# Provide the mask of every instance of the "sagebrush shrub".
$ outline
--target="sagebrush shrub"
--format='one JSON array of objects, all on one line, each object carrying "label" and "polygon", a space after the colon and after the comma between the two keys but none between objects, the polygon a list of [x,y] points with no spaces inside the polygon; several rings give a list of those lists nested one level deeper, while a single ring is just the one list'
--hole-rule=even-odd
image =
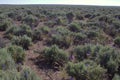
[{"label": "sagebrush shrub", "polygon": [[21,73],[20,74],[20,80],[42,80],[29,68],[25,67]]},{"label": "sagebrush shrub", "polygon": [[31,26],[29,26],[25,24],[21,24],[18,28],[18,29],[15,33],[15,35],[22,36],[22,35],[26,35],[30,37],[32,36],[32,31],[30,27]]},{"label": "sagebrush shrub", "polygon": [[99,66],[101,65],[98,65],[94,62],[90,60],[84,60],[84,61],[77,63],[75,63],[69,62],[66,69],[68,74],[73,77],[77,80],[104,80],[103,76],[105,75],[106,70],[103,68]]},{"label": "sagebrush shrub", "polygon": [[4,19],[1,23],[0,21],[0,31],[6,31],[7,29],[7,28],[11,27],[12,22],[8,19]]},{"label": "sagebrush shrub", "polygon": [[56,25],[62,25],[63,24],[63,20],[61,18],[57,18],[56,21]]},{"label": "sagebrush shrub", "polygon": [[13,35],[17,36],[21,36],[26,35],[30,37],[32,37],[32,32],[31,28],[27,25],[26,24],[22,24],[19,26],[13,26],[7,29],[6,33],[4,33],[10,37],[10,35],[12,35],[15,36]]},{"label": "sagebrush shrub", "polygon": [[15,19],[16,14],[17,16],[16,12],[13,12],[11,11],[7,13],[8,17],[9,17],[13,19]]},{"label": "sagebrush shrub", "polygon": [[84,20],[84,16],[80,15],[82,14],[77,14],[76,17],[76,19],[80,20]]},{"label": "sagebrush shrub", "polygon": [[54,44],[58,45],[58,46],[63,48],[67,48],[72,44],[73,40],[72,35],[71,37],[71,32],[67,29],[63,27],[59,27],[54,30],[56,31],[51,32],[50,36],[51,35],[50,40],[48,40],[48,44]]},{"label": "sagebrush shrub", "polygon": [[33,41],[38,40],[42,40],[42,33],[41,29],[35,29],[33,32]]},{"label": "sagebrush shrub", "polygon": [[94,38],[99,36],[97,35],[99,35],[97,31],[88,31],[87,36],[89,38]]},{"label": "sagebrush shrub", "polygon": [[68,61],[68,57],[67,53],[63,51],[63,50],[58,48],[58,46],[54,45],[53,46],[46,48],[42,51],[42,53],[45,58],[48,62],[48,64],[49,64],[54,67],[54,64],[57,63],[60,65],[58,66],[63,66],[65,62],[66,63]]},{"label": "sagebrush shrub", "polygon": [[28,49],[31,44],[32,46],[32,39],[26,35],[22,35],[24,36],[14,36],[12,40],[12,44],[19,45],[17,46],[21,46],[25,49]]},{"label": "sagebrush shrub", "polygon": [[120,29],[120,21],[113,21],[112,23],[115,28],[116,29]]},{"label": "sagebrush shrub", "polygon": [[72,23],[69,25],[69,29],[74,32],[79,32],[81,30],[81,26],[77,23]]},{"label": "sagebrush shrub", "polygon": [[75,54],[76,58],[76,59],[80,61],[88,58],[88,55],[92,55],[92,51],[93,49],[92,45],[87,45],[83,46],[78,46],[74,48],[73,53]]},{"label": "sagebrush shrub", "polygon": [[41,40],[46,36],[47,36],[50,31],[50,28],[46,26],[39,28],[34,30],[33,33],[33,40]]},{"label": "sagebrush shrub", "polygon": [[30,15],[28,15],[22,20],[32,28],[36,27],[38,24],[38,18],[36,16]]},{"label": "sagebrush shrub", "polygon": [[99,21],[103,21],[107,23],[110,23],[111,24],[113,20],[111,20],[113,19],[109,17],[111,16],[105,16],[103,15],[99,17]]},{"label": "sagebrush shrub", "polygon": [[115,73],[118,72],[119,64],[120,57],[119,52],[112,48],[108,47],[102,47],[104,48],[100,50],[99,53],[98,58],[97,56],[96,61],[97,59],[101,66],[102,66],[106,68],[108,73],[112,75],[110,76],[114,76]]},{"label": "sagebrush shrub", "polygon": [[119,74],[115,74],[112,80],[120,80],[120,75]]},{"label": "sagebrush shrub", "polygon": [[4,38],[0,38],[0,48],[3,48],[7,46],[7,44],[11,43],[10,42],[10,41]]},{"label": "sagebrush shrub", "polygon": [[25,68],[20,72],[15,71],[17,70],[8,70],[6,71],[0,70],[0,80],[42,80],[29,68]]},{"label": "sagebrush shrub", "polygon": [[25,52],[22,47],[14,45],[10,45],[12,46],[7,47],[7,50],[9,54],[10,54],[16,63],[23,63],[23,62],[25,59]]},{"label": "sagebrush shrub", "polygon": [[78,45],[82,43],[83,44],[87,37],[85,34],[81,33],[73,33],[73,37],[74,39],[73,40],[75,45]]},{"label": "sagebrush shrub", "polygon": [[72,12],[70,12],[66,14],[67,20],[68,18],[68,23],[71,23],[73,21],[74,15]]},{"label": "sagebrush shrub", "polygon": [[96,62],[98,63],[103,67],[106,69],[107,69],[108,74],[111,74],[111,76],[114,76],[115,73],[119,72],[119,68],[120,64],[119,65],[120,59],[119,51],[118,51],[115,49],[111,47],[99,45],[89,45],[85,44],[87,45],[83,45],[75,47],[73,51],[74,54],[76,59],[79,61],[83,61],[85,59],[89,59],[94,61],[98,61]]},{"label": "sagebrush shrub", "polygon": [[87,13],[87,14],[84,15],[85,18],[91,18],[92,14]]},{"label": "sagebrush shrub", "polygon": [[44,34],[48,34],[50,30],[50,28],[46,26],[43,27],[39,29],[41,29],[41,30]]},{"label": "sagebrush shrub", "polygon": [[0,70],[11,70],[15,69],[15,65],[14,61],[11,56],[7,51],[6,49],[0,49]]},{"label": "sagebrush shrub", "polygon": [[114,41],[114,44],[118,46],[119,48],[120,46],[120,37],[116,37]]},{"label": "sagebrush shrub", "polygon": [[0,80],[20,80],[20,78],[19,73],[15,70],[8,70],[6,71],[0,70]]}]

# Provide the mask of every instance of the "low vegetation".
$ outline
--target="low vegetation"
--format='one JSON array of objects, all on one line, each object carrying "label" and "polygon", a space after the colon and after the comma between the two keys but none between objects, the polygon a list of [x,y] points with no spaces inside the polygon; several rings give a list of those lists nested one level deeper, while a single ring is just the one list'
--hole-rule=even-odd
[{"label": "low vegetation", "polygon": [[[76,80],[120,80],[120,23],[120,7],[108,7],[80,6],[76,6],[42,5],[29,5],[15,6],[17,5],[12,6],[0,5],[0,80],[40,80],[39,77],[41,77],[45,80],[48,76],[50,78],[46,80],[70,80],[70,78]],[[35,73],[30,69],[36,70]],[[40,54],[36,54],[36,52]],[[28,65],[29,63],[30,61],[30,65]]]}]

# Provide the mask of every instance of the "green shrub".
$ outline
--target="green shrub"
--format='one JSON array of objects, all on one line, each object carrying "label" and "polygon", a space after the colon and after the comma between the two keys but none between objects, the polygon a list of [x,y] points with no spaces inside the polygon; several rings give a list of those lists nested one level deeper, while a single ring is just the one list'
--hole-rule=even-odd
[{"label": "green shrub", "polygon": [[93,38],[98,37],[98,32],[94,31],[88,31],[87,36],[89,38]]},{"label": "green shrub", "polygon": [[81,29],[80,25],[79,25],[76,23],[72,23],[69,25],[69,29],[74,32],[79,32]]},{"label": "green shrub", "polygon": [[0,21],[0,31],[6,31],[8,27],[10,27],[12,22],[8,19],[4,19],[1,23]]},{"label": "green shrub", "polygon": [[23,62],[25,59],[25,52],[22,47],[14,45],[12,47],[12,45],[8,47],[7,48],[8,53],[10,53],[10,54],[16,63],[23,63]]},{"label": "green shrub", "polygon": [[7,35],[11,35],[20,36],[26,35],[30,37],[32,37],[32,32],[31,28],[27,25],[25,24],[23,24],[19,26],[13,26],[9,28],[8,29],[5,34]]},{"label": "green shrub", "polygon": [[67,29],[63,27],[59,27],[54,30],[56,31],[51,32],[50,36],[51,34],[51,36],[49,40],[48,39],[48,44],[55,44],[62,48],[67,48],[72,44],[73,40],[72,35],[71,37],[71,32]]},{"label": "green shrub", "polygon": [[17,21],[22,21],[24,16],[23,14],[18,14],[16,18]]},{"label": "green shrub", "polygon": [[38,24],[38,18],[32,15],[27,15],[24,19],[23,21],[31,27],[33,28],[37,26]]},{"label": "green shrub", "polygon": [[114,44],[118,46],[119,48],[120,46],[120,37],[116,37],[114,41]]},{"label": "green shrub", "polygon": [[19,36],[26,35],[30,37],[32,36],[32,32],[31,28],[27,25],[25,24],[24,24],[20,25],[21,26],[17,29],[19,30],[16,30],[15,35]]},{"label": "green shrub", "polygon": [[54,27],[56,23],[54,23],[56,22],[52,20],[50,21],[45,22],[45,25],[49,27]]},{"label": "green shrub", "polygon": [[112,23],[115,28],[116,29],[120,29],[120,21],[116,20],[118,21],[113,21]]},{"label": "green shrub", "polygon": [[73,51],[74,54],[76,59],[79,61],[83,61],[85,59],[90,59],[96,61],[98,62],[96,63],[98,63],[103,67],[106,69],[107,69],[108,74],[112,74],[110,75],[112,76],[119,71],[119,69],[120,63],[119,65],[120,61],[120,58],[119,51],[118,51],[115,49],[111,47],[98,45],[89,45],[85,44],[87,45],[83,45],[75,47]]},{"label": "green shrub", "polygon": [[84,18],[81,14],[77,14],[76,17],[76,19],[80,20],[84,20]]},{"label": "green shrub", "polygon": [[7,13],[8,17],[9,17],[13,19],[15,19],[16,14],[17,16],[16,12],[13,12],[11,11]]},{"label": "green shrub", "polygon": [[72,40],[71,37],[67,36],[64,36],[57,34],[53,35],[52,34],[52,39],[50,41],[51,44],[55,44],[62,48],[67,48],[72,44]]},{"label": "green shrub", "polygon": [[105,74],[106,70],[101,67],[99,66],[101,65],[98,65],[94,62],[90,60],[86,60],[78,63],[70,63],[72,62],[68,63],[68,64],[66,69],[68,74],[73,77],[77,80],[104,80],[103,77]]},{"label": "green shrub", "polygon": [[22,72],[20,74],[20,80],[42,80],[29,68],[24,68]]},{"label": "green shrub", "polygon": [[6,18],[6,16],[3,12],[1,15],[0,13],[0,20],[2,20]]},{"label": "green shrub", "polygon": [[84,15],[85,18],[91,18],[92,14],[87,13],[87,14]]},{"label": "green shrub", "polygon": [[75,54],[76,58],[76,59],[80,61],[88,58],[88,55],[92,55],[93,51],[93,47],[95,46],[91,45],[87,45],[81,46],[83,45],[79,46],[78,46],[74,48],[73,53]]},{"label": "green shrub", "polygon": [[0,48],[3,48],[7,46],[7,44],[11,43],[10,42],[10,41],[4,38],[0,38]]},{"label": "green shrub", "polygon": [[63,24],[63,20],[61,18],[57,18],[56,21],[56,25],[62,25]]},{"label": "green shrub", "polygon": [[45,38],[46,34],[47,36],[50,31],[50,28],[46,26],[44,26],[44,27],[36,29],[33,31],[33,40],[42,40],[44,36]]},{"label": "green shrub", "polygon": [[116,74],[115,74],[112,80],[120,80],[120,75]]},{"label": "green shrub", "polygon": [[26,17],[24,19],[25,22],[29,23],[33,23],[38,20],[37,19],[35,16],[31,15],[26,15]]},{"label": "green shrub", "polygon": [[118,27],[117,26],[115,27],[114,25],[108,26],[107,25],[103,27],[104,32],[112,37],[113,37],[119,36],[119,29],[117,29]]},{"label": "green shrub", "polygon": [[42,34],[48,34],[50,30],[50,28],[46,26],[43,27],[39,29],[44,33]]},{"label": "green shrub", "polygon": [[74,38],[73,42],[74,40],[74,44],[78,44],[77,45],[81,43],[84,44],[82,43],[86,40],[87,36],[85,34],[79,33],[73,33]]},{"label": "green shrub", "polygon": [[18,28],[17,26],[11,26],[13,27],[9,27],[6,31],[6,35],[7,34],[11,33],[9,34],[15,34],[15,30],[19,29]]},{"label": "green shrub", "polygon": [[11,39],[13,38],[13,36],[18,28],[15,26],[11,26],[13,27],[10,27],[6,30],[5,35],[6,38]]},{"label": "green shrub", "polygon": [[20,77],[18,72],[14,70],[10,70],[6,71],[0,70],[0,80],[20,80]]},{"label": "green shrub", "polygon": [[99,21],[103,21],[107,23],[112,23],[113,20],[112,19],[110,16],[103,16],[105,15],[99,17]]},{"label": "green shrub", "polygon": [[35,29],[33,32],[33,41],[38,40],[42,40],[42,33],[41,29]]},{"label": "green shrub", "polygon": [[63,36],[64,35],[70,35],[71,33],[68,29],[62,26],[58,26],[57,29],[56,27],[54,32],[58,33]]},{"label": "green shrub", "polygon": [[116,61],[111,60],[107,62],[107,67],[108,73],[112,74],[113,76],[114,74],[115,73],[118,71],[118,67],[119,67],[117,62],[116,64]]},{"label": "green shrub", "polygon": [[113,48],[109,47],[102,47],[104,48],[100,49],[99,53],[98,51],[99,54],[97,58],[96,59],[100,64],[101,66],[107,69],[108,74],[111,74],[110,78],[111,77],[113,77],[116,72],[117,74],[119,66],[120,64],[119,65],[120,61],[120,56],[118,51]]},{"label": "green shrub", "polygon": [[71,23],[73,21],[74,15],[72,12],[70,12],[66,14],[67,20],[68,18],[68,23]]},{"label": "green shrub", "polygon": [[63,51],[63,50],[58,48],[58,46],[54,45],[48,48],[45,48],[42,52],[43,55],[48,62],[48,64],[50,64],[53,68],[56,63],[60,65],[57,66],[63,66],[65,62],[66,63],[68,61],[68,57],[67,53]]},{"label": "green shrub", "polygon": [[0,70],[11,70],[15,69],[15,65],[14,61],[11,56],[7,51],[6,49],[0,49]]},{"label": "green shrub", "polygon": [[18,72],[14,70],[8,70],[6,71],[0,70],[0,80],[42,80],[29,68],[25,68],[20,72]]},{"label": "green shrub", "polygon": [[25,49],[28,49],[29,47],[32,43],[32,39],[26,35],[22,35],[24,36],[14,36],[12,40],[12,44],[19,45],[17,46],[21,46]]}]

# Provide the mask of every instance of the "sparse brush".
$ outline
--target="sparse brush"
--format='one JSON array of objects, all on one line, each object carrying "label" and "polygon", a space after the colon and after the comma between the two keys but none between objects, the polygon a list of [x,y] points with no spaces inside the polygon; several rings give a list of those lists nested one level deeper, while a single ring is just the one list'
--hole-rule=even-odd
[{"label": "sparse brush", "polygon": [[7,36],[12,35],[15,36],[13,35],[17,36],[21,36],[26,35],[30,37],[32,37],[32,30],[31,29],[28,25],[24,24],[19,25],[21,26],[17,26],[13,25],[12,27],[8,28],[5,34],[5,35],[9,35]]},{"label": "sparse brush", "polygon": [[69,30],[73,31],[74,32],[79,32],[81,30],[81,26],[77,23],[71,23],[69,26]]},{"label": "sparse brush", "polygon": [[114,41],[114,44],[118,46],[119,48],[120,46],[120,37],[116,37]]},{"label": "sparse brush", "polygon": [[14,61],[11,56],[7,51],[6,49],[0,49],[0,70],[11,70],[15,69],[15,65]]},{"label": "sparse brush", "polygon": [[0,23],[0,31],[6,31],[7,29],[7,28],[11,27],[12,21],[9,19],[5,19],[1,22]]},{"label": "sparse brush", "polygon": [[50,66],[54,67],[54,64],[55,66],[57,62],[58,66],[58,67],[63,66],[64,66],[64,64],[68,61],[68,57],[67,53],[63,51],[63,50],[58,48],[58,46],[54,45],[53,46],[46,48],[41,52],[42,54],[45,58],[46,61],[47,59],[48,63],[48,64],[50,64]]},{"label": "sparse brush", "polygon": [[14,36],[12,40],[11,39],[12,43],[13,44],[23,47],[24,49],[28,49],[31,44],[32,46],[32,39],[26,35],[22,35],[24,36]]},{"label": "sparse brush", "polygon": [[41,80],[30,68],[24,67],[23,71],[20,73],[20,80]]},{"label": "sparse brush", "polygon": [[97,65],[94,61],[88,60],[84,60],[84,61],[77,63],[75,63],[69,62],[66,69],[68,74],[73,77],[77,80],[87,80],[85,79],[92,80],[104,80],[104,76],[106,71],[104,68],[100,67],[100,65]]},{"label": "sparse brush", "polygon": [[22,20],[32,28],[36,27],[38,24],[38,18],[36,16],[32,15],[28,15]]},{"label": "sparse brush", "polygon": [[22,47],[14,45],[12,45],[8,47],[7,48],[8,53],[12,56],[13,60],[17,63],[19,63],[23,64],[23,62],[25,59],[25,52]]}]

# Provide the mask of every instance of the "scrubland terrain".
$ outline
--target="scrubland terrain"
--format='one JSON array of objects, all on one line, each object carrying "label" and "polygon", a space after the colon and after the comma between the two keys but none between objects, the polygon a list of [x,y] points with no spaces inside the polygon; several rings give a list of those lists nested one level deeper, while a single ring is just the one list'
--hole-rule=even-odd
[{"label": "scrubland terrain", "polygon": [[67,5],[69,6],[61,5],[5,5],[0,5],[0,80],[120,80],[120,7],[88,6],[81,6]]}]

